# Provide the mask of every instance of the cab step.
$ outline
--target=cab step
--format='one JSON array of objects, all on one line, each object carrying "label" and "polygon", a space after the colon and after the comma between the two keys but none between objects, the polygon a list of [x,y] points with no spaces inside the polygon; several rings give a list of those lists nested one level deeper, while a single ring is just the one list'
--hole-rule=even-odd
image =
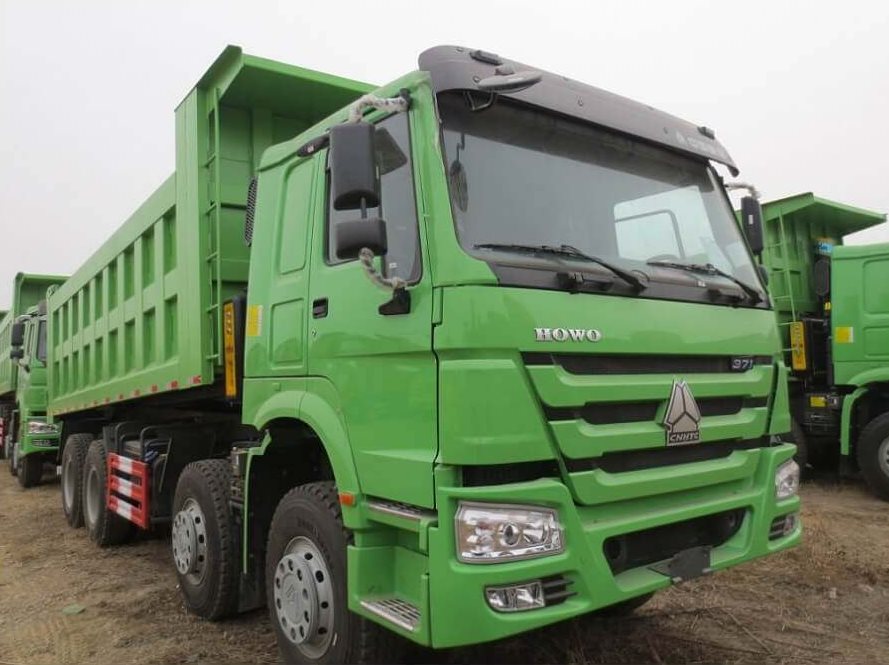
[{"label": "cab step", "polygon": [[368,611],[380,617],[405,630],[414,632],[420,624],[420,609],[412,603],[396,597],[386,597],[372,600],[361,600],[361,606]]}]

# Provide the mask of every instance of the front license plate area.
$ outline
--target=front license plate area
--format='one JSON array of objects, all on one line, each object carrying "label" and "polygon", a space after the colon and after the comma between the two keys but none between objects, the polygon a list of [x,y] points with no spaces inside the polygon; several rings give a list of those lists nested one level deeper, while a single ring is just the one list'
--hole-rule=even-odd
[{"label": "front license plate area", "polygon": [[650,565],[649,569],[669,577],[675,583],[696,578],[712,572],[711,563],[711,546],[697,546],[679,552],[669,559]]}]

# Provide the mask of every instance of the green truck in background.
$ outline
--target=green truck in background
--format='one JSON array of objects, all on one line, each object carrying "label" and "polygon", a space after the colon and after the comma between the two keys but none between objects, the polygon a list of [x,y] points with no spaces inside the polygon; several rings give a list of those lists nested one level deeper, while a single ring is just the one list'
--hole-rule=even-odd
[{"label": "green truck in background", "polygon": [[265,604],[287,662],[395,661],[406,639],[437,648],[503,638],[608,606],[630,609],[672,584],[791,547],[801,539],[795,447],[780,438],[790,430],[785,367],[770,301],[732,212],[719,170],[738,171],[713,132],[636,102],[478,50],[443,45],[422,53],[417,70],[381,88],[248,55],[229,46],[176,109],[176,172],[49,299],[49,414],[61,428],[62,503],[68,521],[102,547],[124,542],[138,529],[170,528],[173,565],[188,609],[211,620]]},{"label": "green truck in background", "polygon": [[2,436],[0,447],[7,458],[10,471],[25,489],[40,482],[45,462],[56,462],[59,446],[58,426],[47,421],[46,320],[45,301],[48,288],[62,283],[66,277],[19,273],[14,277],[11,308],[0,321],[0,429]]},{"label": "green truck in background", "polygon": [[889,243],[844,247],[843,236],[886,222],[886,215],[846,205],[805,193],[763,204],[765,241],[761,260],[770,273],[770,288],[785,349],[786,363],[791,369],[790,400],[800,458],[818,469],[839,469],[847,474],[859,470],[874,494],[889,501]]}]

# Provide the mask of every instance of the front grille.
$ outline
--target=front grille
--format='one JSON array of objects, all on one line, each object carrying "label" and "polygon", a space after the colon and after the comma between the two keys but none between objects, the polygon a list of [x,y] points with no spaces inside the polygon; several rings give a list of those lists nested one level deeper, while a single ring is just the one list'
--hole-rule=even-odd
[{"label": "front grille", "polygon": [[[732,372],[732,356],[640,355],[607,355],[567,354],[528,352],[521,355],[526,366],[538,365],[558,365],[571,374],[586,375],[653,374],[690,374],[725,373]],[[770,365],[774,362],[770,356],[753,356],[753,365]]]},{"label": "front grille", "polygon": [[534,480],[546,477],[560,477],[560,470],[555,460],[510,463],[493,465],[469,465],[462,467],[462,486],[467,487],[474,487],[509,484]]},{"label": "front grille", "polygon": [[600,469],[609,473],[618,473],[720,459],[727,457],[737,450],[748,450],[771,446],[769,436],[756,439],[714,442],[710,443],[616,452],[608,452],[599,457],[593,458],[575,459],[565,458],[566,469],[570,472],[579,472]]},{"label": "front grille", "polygon": [[[600,403],[588,403],[581,407],[544,407],[545,417],[550,421],[560,421],[581,419],[591,424],[599,425],[649,421],[653,420],[662,400],[640,402]],[[736,414],[744,408],[755,408],[767,406],[769,398],[716,397],[718,398],[701,398],[696,401],[702,417],[729,415]]]},{"label": "front grille", "polygon": [[609,538],[603,543],[603,551],[613,573],[617,574],[627,570],[669,559],[684,550],[694,547],[705,546],[716,547],[728,541],[740,528],[746,512],[744,508],[728,511]]}]

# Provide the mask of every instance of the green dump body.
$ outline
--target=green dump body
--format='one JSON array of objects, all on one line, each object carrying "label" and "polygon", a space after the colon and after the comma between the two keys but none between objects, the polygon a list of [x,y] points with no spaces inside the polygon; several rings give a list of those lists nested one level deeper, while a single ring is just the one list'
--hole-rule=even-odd
[{"label": "green dump body", "polygon": [[18,273],[14,279],[11,309],[3,314],[0,324],[0,399],[11,399],[16,389],[18,374],[18,368],[9,357],[11,329],[15,319],[24,314],[40,301],[46,298],[47,290],[50,286],[62,284],[67,278],[63,276],[45,275]]},{"label": "green dump body", "polygon": [[[829,255],[834,248],[841,245],[843,236],[869,228],[886,220],[884,215],[818,197],[811,193],[805,193],[769,202],[763,205],[764,246],[762,261],[769,271],[769,286],[785,351],[790,354],[789,325],[804,316],[819,316],[823,314],[815,282],[815,263],[819,255]],[[792,366],[788,354],[787,365]]]},{"label": "green dump body", "polygon": [[243,54],[240,48],[229,46],[176,109],[176,170],[49,300],[51,358],[49,414],[62,414],[151,394],[212,384],[221,371],[221,303],[246,287],[250,251],[244,241],[244,212],[249,184],[263,151],[270,145],[286,141],[372,88],[365,84]]},{"label": "green dump body", "polygon": [[833,338],[832,353],[835,384],[840,385],[860,386],[871,382],[871,376],[889,367],[889,242],[865,246],[848,246],[835,248],[832,259],[832,320]]}]

